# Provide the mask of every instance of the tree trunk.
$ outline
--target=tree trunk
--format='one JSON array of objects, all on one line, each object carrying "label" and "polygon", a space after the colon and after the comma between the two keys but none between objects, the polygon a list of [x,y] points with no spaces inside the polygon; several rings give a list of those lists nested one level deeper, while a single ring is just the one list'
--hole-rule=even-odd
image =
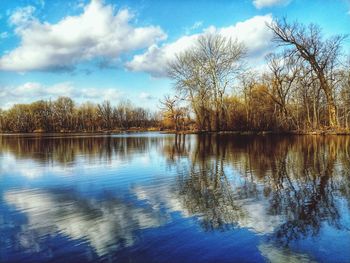
[{"label": "tree trunk", "polygon": [[327,102],[328,111],[329,125],[330,127],[334,127],[338,126],[337,118],[336,113],[336,106],[333,95],[332,96],[332,91],[328,84],[323,72],[316,66],[313,67],[317,70],[317,74],[320,81],[320,85],[322,89],[325,93],[326,98]]}]

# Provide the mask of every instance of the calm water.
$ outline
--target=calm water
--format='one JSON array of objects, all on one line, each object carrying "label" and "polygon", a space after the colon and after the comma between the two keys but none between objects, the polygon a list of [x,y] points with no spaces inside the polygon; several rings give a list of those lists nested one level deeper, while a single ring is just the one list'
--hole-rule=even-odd
[{"label": "calm water", "polygon": [[153,133],[119,136],[41,137],[0,136],[0,262],[214,262],[350,262],[350,137],[287,137],[215,135],[207,136],[189,135],[176,139],[174,135],[165,135]]}]

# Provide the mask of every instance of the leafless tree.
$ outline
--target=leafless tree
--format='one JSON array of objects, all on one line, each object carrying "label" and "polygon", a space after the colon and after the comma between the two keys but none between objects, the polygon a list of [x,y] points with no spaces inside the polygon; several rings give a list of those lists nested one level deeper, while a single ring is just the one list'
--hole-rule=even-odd
[{"label": "leafless tree", "polygon": [[186,115],[186,111],[185,108],[181,107],[179,104],[179,98],[177,97],[170,97],[169,95],[165,95],[163,99],[160,102],[162,106],[162,109],[166,118],[170,119],[173,124],[177,133],[180,129],[182,125],[182,129],[183,128]]},{"label": "leafless tree", "polygon": [[269,86],[268,93],[271,97],[278,107],[279,118],[280,118],[279,122],[283,128],[286,124],[288,129],[296,126],[296,122],[294,117],[291,111],[288,107],[290,98],[291,98],[293,92],[293,88],[295,88],[296,80],[300,70],[299,62],[293,57],[289,56],[284,53],[280,54],[272,53],[267,56],[268,64],[271,74],[267,76],[268,86]]},{"label": "leafless tree", "polygon": [[214,130],[219,131],[224,125],[225,119],[224,115],[225,111],[223,102],[225,93],[228,87],[232,86],[235,75],[241,67],[241,59],[245,53],[242,44],[217,34],[207,34],[200,37],[192,48],[177,56],[176,60],[169,64],[168,72],[170,77],[175,81],[176,89],[182,94],[189,99],[199,122],[199,128],[211,130],[211,121],[213,116],[214,122]]},{"label": "leafless tree", "polygon": [[288,23],[286,19],[284,19],[275,21],[267,26],[275,33],[274,41],[282,45],[291,47],[289,51],[290,56],[296,56],[301,58],[310,65],[311,69],[313,70],[319,81],[320,86],[324,93],[327,101],[329,124],[332,128],[338,125],[337,119],[336,106],[333,90],[332,79],[333,81],[333,73],[338,63],[338,59],[340,54],[342,41],[344,40],[345,36],[337,35],[328,39],[323,39],[320,27],[316,25],[312,24],[308,26],[303,25],[296,22],[292,23]]}]

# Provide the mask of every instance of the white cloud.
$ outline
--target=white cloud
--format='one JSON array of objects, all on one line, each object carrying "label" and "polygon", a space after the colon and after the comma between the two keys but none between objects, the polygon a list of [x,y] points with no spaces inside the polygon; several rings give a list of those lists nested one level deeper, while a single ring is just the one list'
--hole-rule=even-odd
[{"label": "white cloud", "polygon": [[271,46],[271,41],[273,34],[269,28],[265,25],[270,23],[274,20],[271,15],[266,15],[264,16],[256,16],[243,22],[238,22],[236,25],[219,29],[218,32],[227,38],[236,39],[241,42],[247,47],[248,51],[248,55],[255,57],[260,56],[266,52]]},{"label": "white cloud", "polygon": [[192,26],[185,28],[185,34],[187,35],[191,33],[191,32],[200,28],[202,28],[203,24],[203,21],[196,21]]},{"label": "white cloud", "polygon": [[114,88],[76,88],[72,83],[68,82],[58,83],[50,86],[46,86],[36,82],[28,82],[24,84],[16,87],[10,86],[4,87],[0,87],[0,108],[6,109],[17,103],[29,103],[37,100],[44,99],[55,99],[61,96],[69,96],[75,101],[79,103],[88,101],[97,102],[101,102],[104,100],[108,100],[115,103],[121,98],[122,94],[118,89]]},{"label": "white cloud", "polygon": [[289,4],[291,0],[254,0],[253,3],[256,8],[261,9],[266,7],[270,7],[277,6],[285,5]]},{"label": "white cloud", "polygon": [[196,35],[184,36],[172,43],[166,44],[159,46],[155,44],[148,48],[146,52],[140,55],[135,55],[132,60],[125,64],[127,68],[132,71],[143,71],[149,73],[155,77],[164,76],[166,67],[168,62],[175,57],[175,54],[179,53],[193,45],[193,44],[200,34],[194,34]]},{"label": "white cloud", "polygon": [[191,27],[190,29],[195,30],[193,29],[197,29],[201,27],[202,27],[203,23],[202,21],[196,21]]},{"label": "white cloud", "polygon": [[16,48],[0,58],[0,70],[15,71],[22,72],[34,70],[44,70],[67,69],[82,61],[90,60],[94,58],[115,59],[119,57],[123,54],[131,51],[148,47],[160,40],[164,40],[166,35],[159,26],[134,27],[131,23],[133,19],[133,15],[126,9],[121,9],[115,13],[113,5],[104,5],[101,0],[92,0],[89,4],[85,6],[82,14],[75,16],[69,16],[64,18],[56,24],[51,24],[47,22],[42,22],[33,16],[35,8],[30,6],[16,10],[10,17],[9,21],[15,28],[15,32],[20,39],[20,45]]},{"label": "white cloud", "polygon": [[263,58],[271,48],[272,32],[266,27],[266,23],[270,23],[274,20],[270,14],[263,16],[256,16],[243,22],[239,22],[234,25],[228,27],[218,28],[212,26],[206,29],[200,34],[187,35],[182,37],[171,43],[167,43],[160,46],[156,44],[152,45],[145,53],[139,55],[135,55],[131,61],[125,64],[127,68],[132,71],[142,71],[150,73],[152,76],[156,77],[165,76],[165,71],[168,62],[175,58],[175,54],[176,54],[185,50],[194,44],[198,37],[208,32],[215,32],[221,34],[227,38],[236,39],[246,45],[248,52],[248,58],[255,63],[258,60]]},{"label": "white cloud", "polygon": [[36,19],[34,17],[33,15],[36,9],[32,6],[26,6],[28,7],[18,8],[10,15],[9,20],[10,25],[12,25],[18,27],[19,27],[18,30],[23,27],[27,26]]}]

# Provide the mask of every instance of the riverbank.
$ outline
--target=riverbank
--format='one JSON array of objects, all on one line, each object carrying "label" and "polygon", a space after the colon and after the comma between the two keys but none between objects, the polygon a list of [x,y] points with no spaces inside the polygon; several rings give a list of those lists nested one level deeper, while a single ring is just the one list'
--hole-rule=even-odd
[{"label": "riverbank", "polygon": [[268,134],[274,135],[272,134],[279,135],[350,135],[350,130],[327,130],[305,131],[179,131],[171,130],[167,130],[165,131],[161,131],[162,133],[179,134],[225,134],[246,135],[270,135]]},{"label": "riverbank", "polygon": [[71,136],[94,135],[109,135],[116,134],[137,133],[155,132],[159,132],[161,131],[157,128],[150,128],[146,129],[130,129],[120,130],[100,131],[78,131],[80,132],[72,131],[51,132],[40,131],[28,132],[0,132],[0,135],[6,135],[10,136],[21,135],[50,136],[59,136],[57,135],[64,136],[64,135]]},{"label": "riverbank", "polygon": [[350,130],[327,130],[305,131],[206,131],[188,130],[182,131],[168,130],[164,130],[157,128],[150,128],[148,129],[130,129],[122,130],[100,131],[91,131],[76,132],[72,131],[52,132],[7,132],[0,133],[0,135],[11,136],[21,135],[32,136],[65,136],[63,135],[72,136],[82,136],[87,135],[106,136],[104,135],[139,133],[156,132],[164,134],[176,134],[180,135],[193,134],[222,134],[245,135],[350,135]]}]

